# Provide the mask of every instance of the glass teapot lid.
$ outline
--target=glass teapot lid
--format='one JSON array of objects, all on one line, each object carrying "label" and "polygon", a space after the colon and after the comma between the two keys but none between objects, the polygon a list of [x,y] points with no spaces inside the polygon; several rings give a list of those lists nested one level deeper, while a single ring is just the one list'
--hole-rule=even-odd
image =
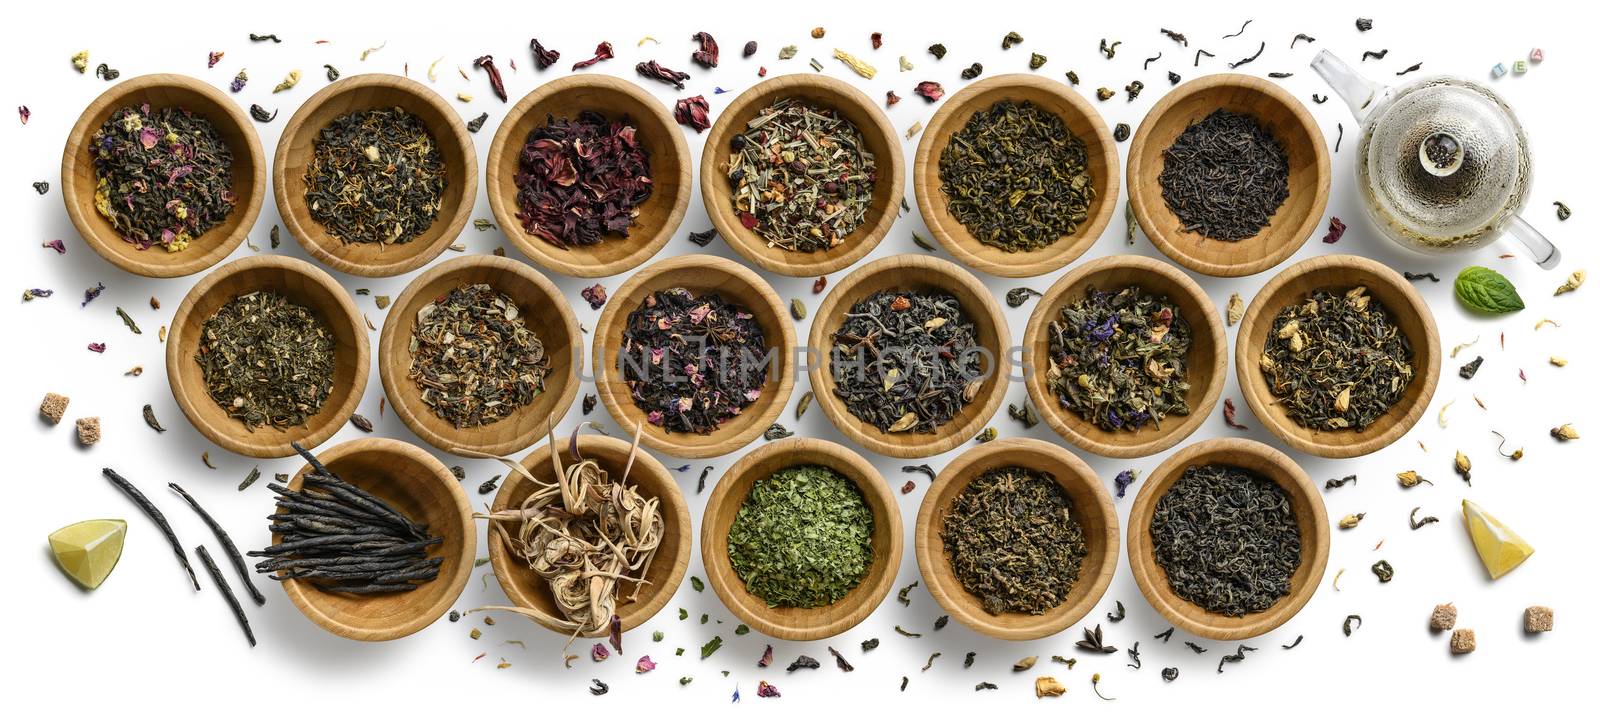
[{"label": "glass teapot lid", "polygon": [[1443,77],[1426,80],[1397,90],[1387,103],[1369,118],[1363,144],[1365,185],[1376,208],[1405,234],[1435,245],[1476,244],[1492,239],[1503,222],[1515,215],[1527,197],[1530,169],[1526,138],[1511,109],[1487,88],[1458,78]]}]

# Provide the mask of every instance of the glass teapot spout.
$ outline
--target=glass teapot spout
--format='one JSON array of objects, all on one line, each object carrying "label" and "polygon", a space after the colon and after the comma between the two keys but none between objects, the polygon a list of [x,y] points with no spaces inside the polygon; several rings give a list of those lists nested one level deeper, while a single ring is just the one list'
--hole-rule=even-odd
[{"label": "glass teapot spout", "polygon": [[1309,64],[1346,103],[1357,121],[1364,124],[1368,114],[1388,90],[1388,88],[1368,80],[1327,50],[1321,50]]}]

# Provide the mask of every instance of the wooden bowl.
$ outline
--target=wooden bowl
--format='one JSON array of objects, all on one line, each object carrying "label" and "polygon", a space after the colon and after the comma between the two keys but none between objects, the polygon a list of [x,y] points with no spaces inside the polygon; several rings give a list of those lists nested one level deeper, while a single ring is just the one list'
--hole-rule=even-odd
[{"label": "wooden bowl", "polygon": [[[993,441],[967,450],[944,468],[925,494],[917,516],[914,535],[918,566],[927,589],[943,609],[960,622],[984,635],[1005,640],[1032,640],[1056,634],[1082,619],[1104,595],[1117,566],[1120,537],[1116,510],[1102,482],[1085,462],[1059,446],[1026,437]],[[955,575],[941,536],[946,513],[963,490],[985,470],[1013,466],[1051,474],[1072,502],[1075,517],[1083,531],[1087,552],[1082,562],[1079,577],[1061,604],[1041,615],[1009,612],[996,616],[985,611],[980,600],[968,592]]]},{"label": "wooden bowl", "polygon": [[[619,597],[617,612],[624,632],[640,626],[663,608],[676,592],[686,573],[691,549],[692,525],[685,500],[672,475],[660,462],[640,448],[627,477],[630,485],[636,486],[644,497],[659,499],[665,528],[659,549],[644,577],[646,582],[636,602],[622,601],[634,592],[631,583]],[[563,616],[555,604],[549,586],[512,553],[499,533],[491,527],[488,533],[489,555],[494,574],[509,599],[517,606],[534,613],[534,621],[560,634],[571,635],[571,630],[562,626]],[[594,459],[612,477],[620,475],[627,465],[630,443],[616,438],[585,434],[578,438],[578,449],[584,458]],[[509,473],[495,496],[492,512],[517,508],[534,489],[534,485],[518,473]],[[543,483],[555,481],[548,442],[534,449],[520,463]],[[567,452],[568,440],[560,439],[563,468],[575,461]],[[581,636],[605,636],[604,630]]]},{"label": "wooden bowl", "polygon": [[[881,604],[893,586],[900,563],[903,534],[898,504],[886,481],[867,460],[841,445],[817,439],[793,437],[770,443],[745,455],[721,476],[707,502],[701,530],[701,551],[707,579],[721,600],[742,622],[761,633],[781,640],[806,641],[831,638],[859,624]],[[731,564],[727,539],[733,521],[756,482],[784,469],[804,465],[820,465],[831,469],[855,483],[873,516],[873,562],[866,576],[843,597],[831,605],[810,608],[774,607],[748,591]]]},{"label": "wooden bowl", "polygon": [[[548,420],[558,422],[569,411],[577,392],[583,352],[583,339],[569,304],[554,284],[526,263],[491,255],[473,255],[452,259],[426,271],[409,284],[389,310],[379,341],[379,375],[393,412],[419,437],[443,451],[463,450],[504,456],[527,448],[544,433]],[[540,339],[550,363],[543,393],[505,418],[487,426],[461,429],[442,419],[423,402],[420,387],[409,376],[411,364],[410,343],[418,311],[459,286],[484,283],[512,298],[521,312],[521,319]]]},{"label": "wooden bowl", "polygon": [[[257,255],[227,263],[206,276],[189,291],[175,313],[166,343],[166,366],[169,383],[178,407],[201,434],[223,449],[249,457],[266,458],[285,457],[295,454],[291,441],[311,449],[335,435],[350,418],[362,398],[368,378],[369,342],[364,321],[346,291],[325,272],[302,260],[276,255]],[[301,427],[278,431],[264,426],[251,432],[241,421],[229,416],[207,393],[203,372],[194,359],[199,347],[203,325],[217,310],[240,295],[267,289],[309,309],[324,323],[335,339],[333,387],[321,410]]]},{"label": "wooden bowl", "polygon": [[[1295,450],[1326,458],[1346,458],[1366,455],[1388,446],[1406,434],[1426,412],[1439,380],[1441,357],[1437,328],[1427,304],[1410,282],[1388,266],[1360,256],[1329,255],[1304,260],[1283,270],[1256,294],[1239,325],[1234,362],[1239,386],[1252,412],[1267,429]],[[1411,344],[1416,375],[1399,401],[1363,431],[1324,431],[1305,428],[1293,421],[1276,401],[1259,366],[1268,335],[1279,312],[1288,304],[1300,302],[1317,289],[1347,289],[1359,285],[1366,286],[1371,296],[1384,305]]]},{"label": "wooden bowl", "polygon": [[[721,114],[707,135],[701,157],[700,184],[705,209],[717,230],[728,244],[756,266],[777,274],[795,277],[824,275],[846,268],[872,251],[897,219],[904,191],[904,162],[901,151],[901,140],[879,105],[849,83],[820,74],[794,74],[764,80],[738,96]],[[731,138],[745,130],[748,122],[774,102],[787,97],[797,98],[819,107],[836,109],[861,132],[866,148],[875,155],[877,173],[871,204],[862,223],[836,247],[815,253],[795,252],[768,246],[766,239],[742,225],[732,206],[732,189],[728,180]]]},{"label": "wooden bowl", "polygon": [[[1026,73],[995,76],[965,87],[947,100],[930,120],[918,143],[913,170],[917,204],[932,236],[959,261],[976,270],[1002,277],[1033,277],[1059,269],[1082,255],[1101,235],[1118,205],[1120,169],[1116,144],[1100,115],[1085,98],[1058,81]],[[939,174],[939,160],[954,134],[964,128],[973,115],[1004,101],[1030,102],[1062,119],[1073,135],[1084,141],[1092,183],[1097,196],[1088,209],[1089,217],[1071,235],[1064,235],[1050,246],[1029,252],[1010,252],[981,242],[948,211]]]},{"label": "wooden bowl", "polygon": [[[443,543],[429,549],[429,557],[443,557],[438,577],[407,592],[358,596],[324,593],[296,579],[283,580],[282,585],[293,605],[320,628],[342,637],[365,641],[386,641],[414,634],[439,618],[459,598],[473,569],[477,535],[468,496],[446,466],[428,452],[398,440],[373,437],[344,442],[317,456],[318,460],[341,479],[376,496],[443,539]],[[299,490],[311,468],[308,463],[289,483],[290,489]],[[275,534],[271,543],[278,544],[281,538]]]},{"label": "wooden bowl", "polygon": [[[1185,83],[1163,96],[1140,123],[1129,150],[1127,172],[1129,200],[1140,228],[1163,253],[1191,270],[1211,276],[1232,277],[1251,275],[1273,267],[1295,253],[1315,231],[1326,207],[1332,172],[1324,138],[1313,116],[1291,94],[1272,81],[1240,74],[1212,74]],[[1289,159],[1289,196],[1258,235],[1235,242],[1206,238],[1195,232],[1180,232],[1181,222],[1166,206],[1158,178],[1164,167],[1164,153],[1181,133],[1219,108],[1252,116],[1278,140]]]},{"label": "wooden bowl", "polygon": [[[251,121],[231,98],[213,86],[188,76],[173,74],[155,74],[136,77],[110,86],[83,111],[70,133],[63,152],[61,167],[61,194],[70,220],[87,245],[116,267],[141,276],[163,278],[188,275],[209,268],[231,253],[247,236],[259,214],[265,193],[266,159]],[[89,145],[95,133],[117,109],[148,102],[153,108],[180,106],[208,119],[226,143],[232,155],[231,186],[238,202],[223,222],[201,234],[183,251],[172,253],[158,247],[142,250],[125,240],[95,208],[94,199],[97,182]]]},{"label": "wooden bowl", "polygon": [[[1028,322],[1022,341],[1026,354],[1025,386],[1033,403],[1047,424],[1066,440],[1084,450],[1107,457],[1128,458],[1147,456],[1174,447],[1208,420],[1225,383],[1228,351],[1222,321],[1205,291],[1185,273],[1164,262],[1134,255],[1117,255],[1098,259],[1078,267],[1057,280],[1040,298]],[[1191,327],[1192,341],[1188,356],[1190,413],[1186,416],[1168,415],[1157,428],[1153,423],[1138,431],[1108,431],[1063,406],[1047,381],[1051,364],[1049,327],[1064,307],[1082,298],[1090,287],[1113,293],[1131,285],[1171,300]]]},{"label": "wooden bowl", "polygon": [[[674,234],[683,220],[692,190],[690,152],[682,133],[659,100],[633,83],[610,76],[585,74],[565,77],[538,87],[510,109],[495,135],[488,155],[486,181],[490,206],[500,228],[516,247],[543,267],[562,274],[580,277],[605,277],[630,270],[653,257]],[[639,213],[627,238],[609,234],[597,245],[562,248],[524,230],[518,214],[516,177],[519,169],[520,153],[530,132],[544,126],[549,116],[573,118],[585,110],[601,112],[610,120],[626,119],[637,128],[639,143],[648,151],[654,188],[650,198],[636,209]]]},{"label": "wooden bowl", "polygon": [[[808,369],[817,404],[843,435],[872,452],[896,458],[921,458],[946,452],[977,436],[1001,405],[1009,382],[1008,351],[1011,341],[1008,326],[993,294],[968,272],[951,262],[927,256],[902,254],[873,261],[846,275],[827,295],[813,317],[808,347],[820,360]],[[856,303],[879,291],[892,289],[943,292],[956,296],[969,320],[973,323],[978,344],[987,351],[984,383],[975,399],[933,433],[885,432],[853,415],[835,394],[836,383],[832,364],[832,336],[843,324],[845,315]]]},{"label": "wooden bowl", "polygon": [[[287,122],[278,142],[273,163],[273,191],[285,227],[311,256],[335,270],[360,276],[384,277],[402,274],[426,265],[457,239],[472,212],[477,186],[477,149],[455,109],[435,92],[408,78],[379,73],[344,77],[312,95]],[[309,213],[305,172],[317,137],[330,122],[350,112],[398,107],[422,120],[433,136],[445,164],[446,180],[441,207],[431,227],[409,242],[400,244],[345,242],[330,235]]]},{"label": "wooden bowl", "polygon": [[[1307,603],[1317,589],[1326,567],[1330,541],[1329,525],[1321,497],[1306,473],[1285,454],[1258,442],[1236,438],[1220,438],[1189,445],[1167,459],[1145,480],[1129,513],[1128,559],[1138,587],[1153,608],[1181,631],[1204,638],[1221,641],[1241,640],[1263,634],[1287,622]],[[1157,502],[1190,465],[1224,464],[1252,471],[1282,486],[1291,499],[1302,542],[1301,564],[1291,579],[1290,592],[1267,610],[1237,618],[1213,613],[1178,596],[1169,586],[1165,572],[1155,560],[1150,527]]]},{"label": "wooden bowl", "polygon": [[[683,255],[654,263],[634,273],[611,297],[594,328],[593,368],[598,393],[609,414],[621,425],[624,434],[631,436],[637,426],[643,425],[643,444],[678,458],[700,458],[720,456],[741,448],[762,434],[779,416],[794,386],[796,337],[784,305],[770,285],[751,270],[730,260],[708,255]],[[688,289],[697,296],[713,292],[751,312],[762,329],[769,352],[775,353],[759,398],[708,435],[668,431],[647,421],[645,414],[634,402],[618,367],[626,319],[652,292],[679,287]]]}]

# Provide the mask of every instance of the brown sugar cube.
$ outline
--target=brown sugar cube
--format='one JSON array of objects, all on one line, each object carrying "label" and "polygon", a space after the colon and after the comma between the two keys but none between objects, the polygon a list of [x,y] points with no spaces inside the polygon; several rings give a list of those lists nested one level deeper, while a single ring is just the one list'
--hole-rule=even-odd
[{"label": "brown sugar cube", "polygon": [[47,392],[40,406],[40,414],[54,424],[59,424],[63,417],[70,400],[67,396]]},{"label": "brown sugar cube", "polygon": [[1476,646],[1474,629],[1457,629],[1452,632],[1450,643],[1450,651],[1454,654],[1459,655],[1471,653],[1475,650]]},{"label": "brown sugar cube", "polygon": [[1448,631],[1454,628],[1457,617],[1457,611],[1453,604],[1439,604],[1433,609],[1429,623],[1430,629],[1437,632]]},{"label": "brown sugar cube", "polygon": [[1530,633],[1539,633],[1551,631],[1553,627],[1553,610],[1548,607],[1540,606],[1530,606],[1525,611],[1525,632]]},{"label": "brown sugar cube", "polygon": [[84,417],[76,420],[76,424],[79,443],[85,446],[93,445],[99,441],[101,437],[100,421],[98,417]]}]

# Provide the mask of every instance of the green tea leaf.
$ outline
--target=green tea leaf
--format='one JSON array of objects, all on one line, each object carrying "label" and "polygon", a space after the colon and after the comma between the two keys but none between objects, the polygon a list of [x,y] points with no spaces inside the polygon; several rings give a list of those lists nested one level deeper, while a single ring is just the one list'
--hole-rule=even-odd
[{"label": "green tea leaf", "polygon": [[1479,266],[1471,266],[1461,271],[1455,280],[1454,291],[1458,299],[1470,308],[1484,313],[1501,314],[1522,310],[1526,306],[1512,283],[1495,270]]}]

